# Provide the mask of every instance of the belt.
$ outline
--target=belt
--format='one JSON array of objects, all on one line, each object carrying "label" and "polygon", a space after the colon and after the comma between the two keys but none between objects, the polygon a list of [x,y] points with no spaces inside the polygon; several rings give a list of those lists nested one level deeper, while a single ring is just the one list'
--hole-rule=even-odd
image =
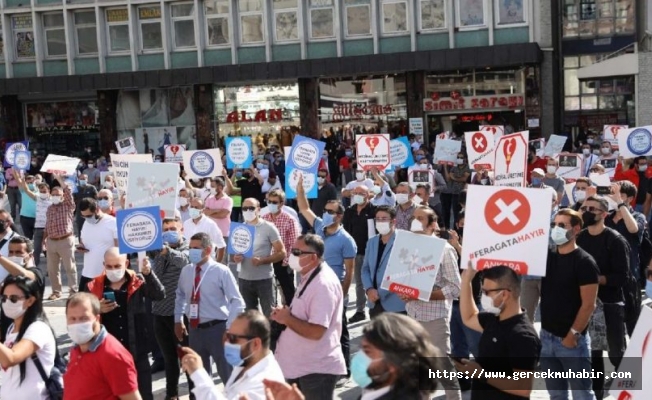
[{"label": "belt", "polygon": [[65,235],[57,238],[48,237],[47,239],[49,240],[58,241],[65,239],[71,236],[72,234],[73,233],[69,233]]},{"label": "belt", "polygon": [[197,325],[197,329],[204,329],[212,327],[219,324],[224,323],[227,321],[225,320],[214,320],[202,323],[201,323]]}]

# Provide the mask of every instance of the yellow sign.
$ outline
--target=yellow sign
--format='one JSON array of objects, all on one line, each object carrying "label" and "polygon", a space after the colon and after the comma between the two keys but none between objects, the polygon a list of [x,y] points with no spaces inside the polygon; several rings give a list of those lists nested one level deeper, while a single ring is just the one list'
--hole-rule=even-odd
[{"label": "yellow sign", "polygon": [[143,8],[139,8],[139,19],[153,19],[160,18],[161,16],[161,12],[160,7],[141,7]]},{"label": "yellow sign", "polygon": [[106,13],[107,22],[124,22],[128,21],[128,11],[125,7],[125,9],[115,9],[107,10]]}]

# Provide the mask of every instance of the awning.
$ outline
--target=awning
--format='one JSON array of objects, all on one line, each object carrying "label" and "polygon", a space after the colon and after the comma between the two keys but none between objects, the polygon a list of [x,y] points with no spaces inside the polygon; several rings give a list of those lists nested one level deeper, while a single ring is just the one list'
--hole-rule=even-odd
[{"label": "awning", "polygon": [[638,53],[631,53],[629,54],[625,54],[596,63],[579,69],[577,73],[577,78],[580,80],[591,80],[610,77],[636,75],[639,71],[638,64]]}]

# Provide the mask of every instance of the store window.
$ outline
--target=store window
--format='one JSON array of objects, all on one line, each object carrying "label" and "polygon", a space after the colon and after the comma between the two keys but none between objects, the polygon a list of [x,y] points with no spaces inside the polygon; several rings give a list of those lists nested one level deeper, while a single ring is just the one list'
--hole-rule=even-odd
[{"label": "store window", "polygon": [[275,42],[288,42],[297,41],[299,38],[298,13],[298,0],[273,0],[272,6],[274,11],[274,24]]},{"label": "store window", "polygon": [[173,44],[174,49],[178,49],[191,48],[195,47],[194,10],[194,3],[181,3],[170,5],[171,17],[172,35],[174,39]]},{"label": "store window", "polygon": [[105,14],[107,25],[107,37],[109,53],[122,53],[130,51],[129,17],[127,8],[120,8],[118,9],[106,9]]},{"label": "store window", "polygon": [[460,28],[480,28],[486,26],[486,20],[487,6],[485,0],[455,0],[456,10],[456,26]]},{"label": "store window", "polygon": [[18,60],[25,59],[30,59],[35,57],[33,22],[31,14],[22,14],[18,15],[14,15],[11,17],[14,45],[15,51],[15,55]]},{"label": "store window", "polygon": [[260,44],[265,42],[264,23],[264,15],[265,7],[262,0],[238,0],[238,4],[240,16],[240,24],[241,44]]},{"label": "store window", "polygon": [[175,88],[163,89],[123,90],[119,92],[116,111],[117,121],[118,139],[133,137],[139,153],[147,153],[164,156],[165,152],[165,146],[169,144],[184,144],[187,150],[197,150],[196,139],[196,120],[194,106],[194,91],[192,86],[185,86]]},{"label": "store window", "polygon": [[46,57],[61,57],[66,55],[66,44],[64,24],[63,14],[60,12],[52,13],[43,14],[42,17],[45,39],[45,43]]},{"label": "store window", "polygon": [[146,51],[154,51],[162,49],[161,10],[159,6],[145,6],[138,8],[139,23],[141,44],[141,50]]},{"label": "store window", "polygon": [[448,16],[447,3],[445,0],[419,0],[419,13],[420,31],[427,31],[443,29],[447,29],[447,14]]},{"label": "store window", "polygon": [[346,37],[350,37],[371,36],[371,6],[369,0],[345,0],[345,27]]},{"label": "store window", "polygon": [[281,142],[280,138],[282,134],[296,128],[300,125],[300,109],[298,84],[294,82],[245,86],[224,87],[215,89],[215,110],[219,136],[222,139],[228,136],[251,136],[253,143],[268,147],[273,144],[278,146]]},{"label": "store window", "polygon": [[405,74],[389,74],[391,75],[370,76],[346,78],[333,78],[321,79],[319,83],[319,92],[320,100],[319,109],[321,129],[337,131],[360,128],[370,132],[386,132],[397,135],[404,128],[407,115],[406,104],[407,100]]},{"label": "store window", "polygon": [[83,55],[98,54],[97,36],[97,31],[95,11],[83,11],[75,12],[74,15],[75,31],[78,55]]},{"label": "store window", "polygon": [[631,34],[635,33],[635,0],[564,0],[563,7],[564,16],[563,21],[563,38],[590,37],[608,37],[617,34]]},{"label": "store window", "polygon": [[494,0],[495,22],[496,27],[511,27],[515,25],[524,25],[527,23],[528,9],[530,0]]},{"label": "store window", "polygon": [[402,34],[409,33],[409,29],[408,6],[406,1],[388,0],[384,0],[382,3],[382,34]]},{"label": "store window", "polygon": [[205,4],[207,44],[209,46],[221,46],[230,44],[229,22],[230,18],[230,0],[208,0],[203,4]]},{"label": "store window", "polygon": [[329,39],[335,37],[334,22],[334,9],[333,0],[310,0],[309,4],[310,34],[310,39]]}]

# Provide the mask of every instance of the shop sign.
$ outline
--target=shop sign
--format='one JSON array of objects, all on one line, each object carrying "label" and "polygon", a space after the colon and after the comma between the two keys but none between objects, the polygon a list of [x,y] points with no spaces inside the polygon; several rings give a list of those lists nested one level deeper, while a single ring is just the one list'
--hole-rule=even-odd
[{"label": "shop sign", "polygon": [[393,112],[393,107],[390,105],[379,105],[359,104],[349,103],[347,104],[337,104],[333,105],[333,110],[332,119],[335,121],[342,121],[348,119],[353,119],[368,116],[379,116],[388,115]]},{"label": "shop sign", "polygon": [[424,112],[437,111],[441,112],[452,111],[458,111],[491,109],[519,109],[525,106],[524,96],[520,95],[500,95],[476,96],[462,97],[458,95],[449,98],[429,99],[424,99]]},{"label": "shop sign", "polygon": [[227,114],[226,123],[254,122],[278,122],[283,120],[283,109],[271,109],[267,110],[260,110],[255,113],[253,118],[245,111],[234,111]]},{"label": "shop sign", "polygon": [[112,9],[106,10],[106,16],[107,22],[121,22],[128,21],[128,11],[125,7],[124,9]]},{"label": "shop sign", "polygon": [[40,135],[57,133],[55,134],[77,134],[94,133],[99,132],[99,124],[94,124],[90,125],[84,125],[62,126],[35,127],[31,127],[27,128],[28,135],[33,135],[35,134]]},{"label": "shop sign", "polygon": [[160,7],[156,6],[157,7],[143,7],[139,8],[139,19],[143,20],[144,19],[156,19],[161,17],[161,12]]},{"label": "shop sign", "polygon": [[490,114],[475,114],[463,115],[459,117],[460,121],[463,122],[485,122],[485,121],[489,122],[493,120],[493,114],[489,113]]}]

